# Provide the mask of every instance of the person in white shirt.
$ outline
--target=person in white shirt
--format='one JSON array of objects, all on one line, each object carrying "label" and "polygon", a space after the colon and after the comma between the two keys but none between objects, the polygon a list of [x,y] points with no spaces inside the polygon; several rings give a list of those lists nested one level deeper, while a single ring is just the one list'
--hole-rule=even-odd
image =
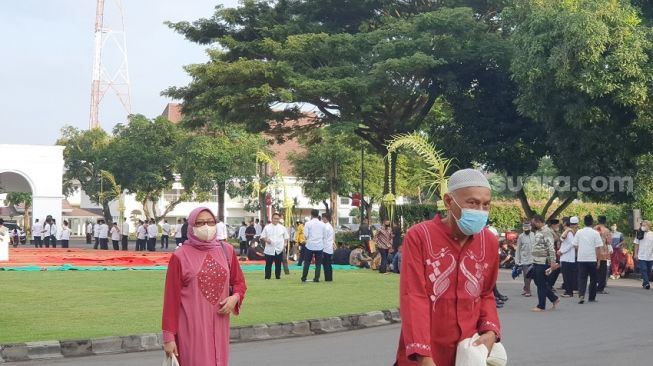
[{"label": "person in white shirt", "polygon": [[10,233],[8,228],[4,226],[4,220],[0,217],[0,261],[9,261],[9,245],[11,238]]},{"label": "person in white shirt", "polygon": [[164,220],[164,224],[162,226],[161,246],[161,249],[168,248],[168,244],[170,232],[170,226],[167,221],[168,220]]},{"label": "person in white shirt", "polygon": [[94,245],[94,249],[98,249],[100,244],[99,237],[100,227],[101,221],[102,220],[98,219],[93,227]]},{"label": "person in white shirt", "polygon": [[113,222],[113,224],[110,230],[110,233],[112,242],[113,250],[117,251],[120,250],[120,245],[121,233],[117,222]]},{"label": "person in white shirt", "polygon": [[145,249],[145,243],[147,232],[147,225],[141,220],[139,220],[139,225],[137,228],[137,234],[136,251],[144,251]]},{"label": "person in white shirt", "polygon": [[246,234],[247,225],[245,221],[242,221],[241,226],[239,229],[238,234],[238,238],[240,243],[240,247],[239,256],[243,257],[247,257],[248,246],[249,246]]},{"label": "person in white shirt", "polygon": [[653,264],[653,234],[651,231],[651,223],[648,221],[643,221],[641,227],[644,234],[643,239],[634,239],[635,246],[634,251],[638,264],[638,268],[642,278],[642,287],[648,291],[650,288],[649,278]]},{"label": "person in white shirt", "polygon": [[86,235],[86,244],[89,245],[91,244],[92,239],[93,235],[92,237],[93,224],[89,221],[87,221],[86,230],[85,237]]},{"label": "person in white shirt", "polygon": [[153,252],[156,250],[156,239],[158,235],[158,227],[154,219],[151,219],[148,226],[147,227],[147,233],[148,237],[147,242],[147,250]]},{"label": "person in white shirt", "polygon": [[561,236],[561,246],[558,252],[561,264],[561,271],[563,278],[563,284],[564,292],[561,296],[566,298],[569,297],[573,297],[573,291],[577,289],[577,276],[576,253],[573,243],[574,237],[578,229],[579,217],[573,216],[563,223],[565,229]]},{"label": "person in white shirt", "polygon": [[61,247],[64,248],[69,248],[69,242],[71,234],[71,230],[70,230],[68,221],[63,221],[63,226],[59,235],[59,238],[61,242]]},{"label": "person in white shirt", "polygon": [[261,234],[261,240],[265,243],[265,247],[264,251],[266,264],[265,267],[265,279],[267,280],[271,278],[271,272],[272,264],[274,261],[275,267],[275,279],[281,279],[281,268],[282,254],[289,238],[288,232],[284,226],[279,223],[280,216],[277,212],[272,217],[272,223],[265,226]]},{"label": "person in white shirt", "polygon": [[333,281],[333,277],[332,262],[334,250],[335,242],[335,232],[330,222],[331,218],[329,214],[326,213],[322,215],[322,221],[325,227],[324,241],[324,245],[322,262],[324,269],[324,277],[326,282],[330,282]]},{"label": "person in white shirt", "polygon": [[122,239],[122,248],[120,248],[124,251],[128,251],[129,228],[129,224],[126,217],[125,219],[124,217],[124,221],[122,225],[122,231],[121,229]]},{"label": "person in white shirt", "polygon": [[258,241],[262,232],[262,227],[260,223],[259,224],[259,219],[255,219],[255,222],[254,227],[256,231],[255,240]]},{"label": "person in white shirt", "polygon": [[219,219],[218,223],[216,225],[216,238],[221,241],[225,241],[228,237],[228,233],[226,224],[224,223],[222,219]]},{"label": "person in white shirt", "polygon": [[54,220],[50,217],[48,217],[42,231],[44,239],[45,248],[49,248],[52,243],[52,248],[56,248],[57,241],[56,239],[57,227]]},{"label": "person in white shirt", "polygon": [[109,228],[104,219],[101,219],[100,222],[98,232],[98,236],[101,250],[108,250],[108,246]]},{"label": "person in white shirt", "polygon": [[43,226],[39,221],[39,219],[35,219],[35,221],[32,227],[32,232],[33,242],[35,246],[35,248],[42,248],[43,246],[42,238],[43,230]]},{"label": "person in white shirt", "polygon": [[315,259],[315,276],[312,282],[319,282],[320,276],[326,231],[325,225],[319,218],[319,211],[314,208],[311,212],[311,220],[306,224],[304,229],[306,252],[301,282],[306,282],[311,262],[314,257]]},{"label": "person in white shirt", "polygon": [[183,224],[182,223],[182,219],[178,219],[175,228],[175,241],[177,246],[181,245],[182,243],[182,228]]},{"label": "person in white shirt", "polygon": [[589,302],[596,302],[597,284],[597,274],[600,263],[596,260],[599,258],[600,250],[603,245],[603,241],[600,236],[599,232],[593,228],[594,219],[590,214],[584,217],[585,227],[577,231],[572,242],[574,247],[578,249],[577,259],[579,275],[579,304],[584,304],[585,300],[585,295],[587,288],[587,278],[589,275]]}]

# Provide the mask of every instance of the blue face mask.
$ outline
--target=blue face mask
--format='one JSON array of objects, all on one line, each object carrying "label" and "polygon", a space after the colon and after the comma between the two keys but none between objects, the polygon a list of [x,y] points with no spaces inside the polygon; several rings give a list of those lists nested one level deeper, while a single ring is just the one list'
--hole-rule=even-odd
[{"label": "blue face mask", "polygon": [[457,225],[463,234],[468,235],[472,235],[480,233],[485,226],[488,220],[489,213],[487,211],[463,208],[453,199],[457,206],[461,208],[461,217],[457,218],[452,214],[452,215],[456,220]]}]

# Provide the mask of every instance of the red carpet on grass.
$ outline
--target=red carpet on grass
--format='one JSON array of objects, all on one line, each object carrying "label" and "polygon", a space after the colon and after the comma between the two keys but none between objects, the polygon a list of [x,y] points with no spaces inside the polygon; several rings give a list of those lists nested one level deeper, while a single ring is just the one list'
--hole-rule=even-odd
[{"label": "red carpet on grass", "polygon": [[[55,249],[49,248],[30,249],[22,248],[10,248],[9,257],[9,262],[0,262],[0,267],[18,267],[29,266],[52,267],[67,264],[79,267],[95,267],[99,266],[108,267],[112,266],[119,267],[137,267],[160,266],[167,266],[171,253],[169,252],[145,252],[102,250],[72,248],[68,249],[59,248]],[[247,261],[240,264],[243,265],[257,265],[264,264],[264,261]]]}]

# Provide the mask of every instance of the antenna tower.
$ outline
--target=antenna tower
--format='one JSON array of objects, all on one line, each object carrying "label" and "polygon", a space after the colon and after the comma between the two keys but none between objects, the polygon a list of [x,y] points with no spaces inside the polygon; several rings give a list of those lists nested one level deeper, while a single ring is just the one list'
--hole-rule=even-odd
[{"label": "antenna tower", "polygon": [[[95,28],[95,39],[94,59],[91,90],[91,97],[89,129],[100,128],[99,114],[100,104],[108,91],[112,91],[117,96],[127,115],[131,114],[131,104],[130,81],[128,70],[128,64],[124,17],[124,9],[122,0],[97,0]],[[114,4],[115,8],[111,7],[107,13],[108,19],[116,24],[107,22],[105,27],[105,2]]]}]

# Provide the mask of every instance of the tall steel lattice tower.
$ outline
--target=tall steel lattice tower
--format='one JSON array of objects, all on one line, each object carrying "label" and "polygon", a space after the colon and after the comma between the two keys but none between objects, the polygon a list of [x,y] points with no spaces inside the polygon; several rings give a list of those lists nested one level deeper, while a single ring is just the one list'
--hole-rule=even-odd
[{"label": "tall steel lattice tower", "polygon": [[[100,127],[99,115],[101,103],[107,92],[111,91],[117,96],[127,115],[131,114],[131,96],[124,19],[124,10],[122,0],[97,0],[95,28],[95,45],[91,92],[90,118],[89,127],[91,129]],[[105,26],[105,2],[109,2],[106,15],[109,21]]]}]

